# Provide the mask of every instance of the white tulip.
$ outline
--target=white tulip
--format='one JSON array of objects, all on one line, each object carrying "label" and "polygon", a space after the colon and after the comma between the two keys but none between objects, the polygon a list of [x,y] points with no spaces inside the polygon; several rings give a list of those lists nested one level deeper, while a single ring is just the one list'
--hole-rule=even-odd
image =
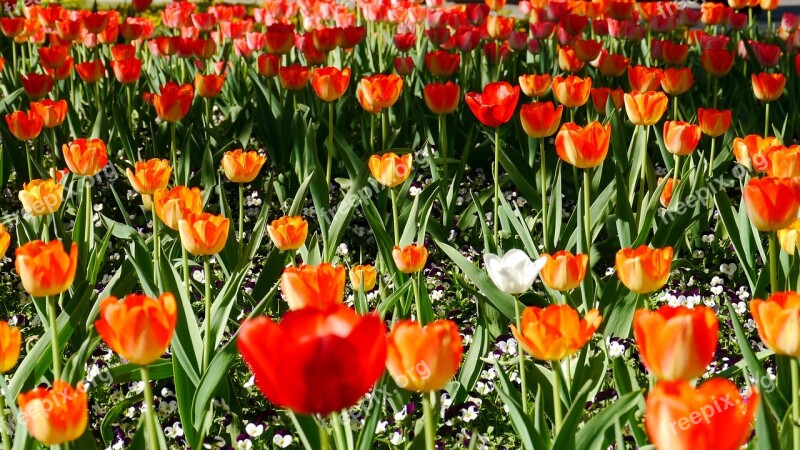
[{"label": "white tulip", "polygon": [[526,253],[518,249],[512,249],[501,257],[487,252],[484,256],[484,262],[489,276],[497,287],[504,292],[513,295],[521,294],[529,290],[532,286],[546,262],[546,258],[540,257],[536,261],[532,261]]}]

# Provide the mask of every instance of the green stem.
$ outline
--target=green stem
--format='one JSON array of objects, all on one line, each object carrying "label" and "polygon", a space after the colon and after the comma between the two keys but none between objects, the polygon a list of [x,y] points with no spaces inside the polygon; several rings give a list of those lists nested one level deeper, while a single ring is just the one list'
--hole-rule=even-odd
[{"label": "green stem", "polygon": [[800,423],[800,401],[797,397],[800,389],[800,371],[798,367],[798,361],[796,357],[791,357],[790,361],[792,384],[792,401],[793,431],[793,448],[800,448],[800,428],[798,428],[798,423]]},{"label": "green stem", "polygon": [[238,220],[238,240],[240,251],[243,249],[244,219],[244,192],[243,183],[239,183],[238,186],[239,215]]},{"label": "green stem", "polygon": [[334,109],[333,104],[331,101],[328,105],[328,127],[329,125],[327,162],[326,171],[326,180],[329,187],[331,183],[332,173],[332,160],[334,141]]},{"label": "green stem", "polygon": [[86,217],[86,223],[85,236],[88,246],[89,252],[92,253],[94,237],[93,236],[94,232],[93,215],[93,207],[91,190],[92,178],[87,176],[85,184]]},{"label": "green stem", "polygon": [[712,94],[713,102],[713,108],[715,109],[717,108],[718,90],[719,81],[719,77],[713,77],[713,90]]},{"label": "green stem", "polygon": [[499,184],[499,172],[500,138],[500,127],[495,127],[495,151],[493,180],[494,184],[494,196],[493,225],[493,230],[494,240],[496,247],[500,248],[499,241],[499,197],[500,193]]},{"label": "green stem", "polygon": [[591,190],[590,169],[584,169],[583,174],[583,181],[584,213],[584,226],[585,240],[586,244],[585,249],[587,256],[590,256],[591,250],[592,240],[590,211],[591,207]]},{"label": "green stem", "polygon": [[435,450],[435,439],[436,433],[435,424],[436,418],[434,415],[430,397],[431,393],[423,392],[422,397],[423,408],[424,424],[425,442],[426,450]]},{"label": "green stem", "polygon": [[371,153],[375,153],[375,119],[373,115],[374,114],[369,114],[370,126],[370,147]]},{"label": "green stem", "polygon": [[549,251],[548,241],[549,242],[547,219],[547,194],[546,171],[545,138],[540,138],[540,164],[541,186],[541,192],[542,206],[541,210],[542,214],[544,251]]},{"label": "green stem", "polygon": [[380,113],[381,119],[382,137],[381,144],[384,150],[388,149],[387,141],[388,131],[388,109]]},{"label": "green stem", "polygon": [[160,246],[159,223],[159,219],[156,213],[155,204],[152,208],[153,220],[153,225],[154,247],[153,252],[154,274],[154,278],[156,285],[160,290]]},{"label": "green stem", "polygon": [[[526,415],[528,411],[527,394],[527,384],[524,361],[524,352],[521,346],[518,346],[519,360],[519,372],[521,387],[521,400],[523,411]],[[514,294],[514,300],[515,312],[516,326],[520,333],[522,333],[519,294]]]},{"label": "green stem", "polygon": [[675,120],[675,121],[679,120],[678,115],[678,104],[679,106],[678,96],[674,96],[673,99],[673,120]]},{"label": "green stem", "polygon": [[204,305],[205,313],[204,326],[205,338],[203,356],[202,372],[205,373],[207,371],[210,361],[210,357],[213,344],[213,338],[211,335],[211,279],[210,256],[206,255],[204,259],[204,272],[205,290]]},{"label": "green stem", "polygon": [[426,324],[422,314],[420,293],[419,291],[420,287],[419,272],[411,275],[412,281],[412,288],[414,289],[414,293],[415,305],[417,313],[417,321],[421,324],[419,325],[425,326]]},{"label": "green stem", "polygon": [[183,272],[185,295],[187,300],[191,301],[191,293],[190,274],[188,260],[188,253],[185,247],[182,246],[182,258]]},{"label": "green stem", "polygon": [[440,113],[439,118],[439,127],[441,147],[442,167],[443,177],[446,177],[448,160],[447,155],[447,146],[446,115]]},{"label": "green stem", "polygon": [[393,220],[394,236],[395,245],[400,246],[399,218],[397,202],[397,194],[394,189],[390,188],[390,193],[392,205]]},{"label": "green stem", "polygon": [[176,124],[171,122],[170,126],[171,136],[171,148],[170,152],[171,158],[171,165],[174,177],[175,185],[179,184],[178,177],[178,172],[176,150]]},{"label": "green stem", "polygon": [[780,291],[778,284],[778,272],[777,274],[778,265],[777,261],[778,255],[777,236],[777,232],[771,231],[769,234],[769,263],[770,285],[771,291],[773,294]]},{"label": "green stem", "polygon": [[645,192],[647,191],[646,176],[647,152],[647,145],[649,138],[649,127],[643,126],[641,132],[642,146],[641,150],[642,154],[642,161],[640,171],[640,187],[637,195],[638,199],[637,206],[637,229],[641,222],[643,214],[642,207],[644,200]]},{"label": "green stem", "polygon": [[561,377],[561,369],[559,361],[551,361],[553,377],[553,385],[554,393],[553,391],[554,409],[554,436],[557,436],[562,426],[562,413],[561,390],[561,386],[562,382]]},{"label": "green stem", "polygon": [[61,379],[61,356],[59,348],[56,309],[56,301],[47,295],[45,299],[51,336],[51,344],[54,381]]},{"label": "green stem", "polygon": [[343,430],[341,422],[341,415],[337,413],[332,413],[330,417],[331,425],[334,435],[334,441],[338,450],[347,450],[346,441]]},{"label": "green stem", "polygon": [[27,161],[28,177],[28,181],[32,181],[34,178],[33,179],[32,160],[33,156],[31,150],[31,146],[32,148],[33,144],[31,141],[29,146],[26,143]]},{"label": "green stem", "polygon": [[151,448],[155,449],[159,448],[159,443],[154,412],[152,388],[150,384],[149,368],[143,365],[140,369],[141,377],[144,384],[144,391],[143,393],[145,405],[145,416],[148,438]]},{"label": "green stem", "polygon": [[769,128],[770,105],[770,102],[766,102],[765,109],[765,115],[764,132],[763,136],[766,137],[768,136]]},{"label": "green stem", "polygon": [[711,147],[708,172],[708,176],[710,179],[713,175],[713,167],[715,156],[715,146],[716,138],[712,137],[711,140]]},{"label": "green stem", "polygon": [[4,450],[11,450],[11,445],[5,411],[6,405],[5,401],[5,397],[6,393],[4,392],[0,397],[0,434],[2,434],[2,442]]},{"label": "green stem", "polygon": [[675,190],[677,186],[679,174],[680,166],[680,159],[679,155],[674,155],[674,163],[673,184],[672,189]]}]

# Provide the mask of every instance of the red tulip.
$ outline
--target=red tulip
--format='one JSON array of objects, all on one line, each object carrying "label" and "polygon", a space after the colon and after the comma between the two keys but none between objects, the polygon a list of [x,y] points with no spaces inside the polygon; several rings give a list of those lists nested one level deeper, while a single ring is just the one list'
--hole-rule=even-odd
[{"label": "red tulip", "polygon": [[520,90],[519,86],[512,86],[506,82],[494,82],[488,84],[481,93],[475,92],[471,92],[467,94],[465,99],[472,112],[481,123],[490,127],[498,127],[510,120],[516,108],[520,94]]}]

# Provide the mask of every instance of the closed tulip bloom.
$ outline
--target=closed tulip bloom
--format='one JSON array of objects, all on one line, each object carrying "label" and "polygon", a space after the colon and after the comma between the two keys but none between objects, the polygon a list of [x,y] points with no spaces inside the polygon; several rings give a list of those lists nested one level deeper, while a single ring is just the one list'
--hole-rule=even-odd
[{"label": "closed tulip bloom", "polygon": [[643,92],[655,91],[659,89],[663,75],[662,69],[656,68],[651,68],[643,66],[633,66],[628,69],[628,78],[632,90]]},{"label": "closed tulip bloom", "polygon": [[15,38],[24,32],[25,28],[25,17],[4,17],[0,19],[0,29],[4,36],[11,38]]},{"label": "closed tulip bloom", "polygon": [[387,338],[387,354],[386,367],[398,387],[411,391],[427,393],[442,390],[456,373],[460,364],[463,352],[461,336],[455,323],[449,320],[436,320],[422,327],[418,321],[402,320],[395,324]]},{"label": "closed tulip bloom", "polygon": [[584,254],[573,255],[570,251],[561,250],[552,255],[548,254],[543,255],[545,259],[544,265],[541,271],[541,277],[543,282],[550,288],[562,292],[571,290],[579,286],[586,274],[588,263],[588,255]]},{"label": "closed tulip bloom", "polygon": [[153,205],[158,218],[169,228],[173,230],[178,230],[180,220],[185,218],[189,213],[198,214],[202,212],[203,201],[201,191],[197,188],[189,188],[185,186],[176,186],[170,189],[164,188],[157,189],[153,196]]},{"label": "closed tulip bloom", "polygon": [[300,216],[284,216],[273,221],[267,227],[267,231],[274,245],[281,251],[296,250],[304,245],[308,232],[308,223]]},{"label": "closed tulip bloom", "polygon": [[556,137],[556,150],[559,157],[564,161],[580,169],[592,168],[602,164],[606,157],[609,149],[611,128],[609,124],[603,125],[598,122],[592,122],[583,128],[573,123],[564,123]]},{"label": "closed tulip bloom", "polygon": [[662,52],[663,54],[663,59],[666,64],[676,66],[681,66],[685,65],[688,58],[689,50],[689,45],[687,44],[675,43],[671,41],[664,41]]},{"label": "closed tulip bloom", "polygon": [[729,128],[731,124],[732,116],[730,110],[719,110],[712,108],[707,109],[699,108],[698,113],[698,121],[703,133],[713,138],[723,135]]},{"label": "closed tulip bloom", "polygon": [[673,196],[674,190],[680,182],[680,179],[676,180],[673,177],[667,178],[666,183],[662,177],[659,177],[658,182],[659,186],[664,181],[664,186],[659,197],[659,201],[664,208],[668,208],[670,203]]},{"label": "closed tulip bloom", "polygon": [[43,118],[33,109],[25,112],[21,111],[16,111],[5,117],[7,124],[12,134],[18,139],[22,141],[30,141],[36,139],[39,135],[44,125]]},{"label": "closed tulip bloom", "polygon": [[268,77],[273,77],[277,76],[279,71],[280,65],[280,60],[278,56],[274,54],[263,54],[258,57],[257,64],[258,71],[261,76]]},{"label": "closed tulip bloom", "polygon": [[21,336],[19,328],[10,326],[6,321],[0,321],[0,374],[4,374],[11,370],[16,364],[19,358],[21,347]]},{"label": "closed tulip bloom", "polygon": [[788,147],[781,146],[772,150],[768,155],[770,162],[766,172],[769,177],[788,178],[800,177],[800,146],[796,145]]},{"label": "closed tulip bloom", "polygon": [[279,68],[279,78],[281,85],[286,89],[294,91],[303,89],[308,83],[311,77],[311,72],[308,67],[297,64],[292,65]]},{"label": "closed tulip bloom", "polygon": [[246,320],[240,328],[237,345],[244,360],[254,374],[256,384],[268,400],[277,406],[302,414],[327,414],[340,411],[353,405],[373,386],[385,371],[386,353],[385,324],[377,314],[358,316],[354,310],[338,304],[327,309],[307,308],[285,313],[279,325],[266,316]]},{"label": "closed tulip bloom", "polygon": [[490,16],[486,18],[486,30],[488,35],[491,39],[503,41],[507,39],[513,30],[515,21],[513,17],[497,16]]},{"label": "closed tulip bloom", "polygon": [[244,151],[240,149],[226,152],[222,159],[222,165],[223,171],[229,180],[236,183],[250,183],[255,179],[266,161],[266,157],[261,156],[257,151]]},{"label": "closed tulip bloom", "polygon": [[506,82],[492,82],[487,85],[482,92],[471,92],[467,94],[465,98],[466,102],[477,119],[484,125],[490,127],[497,127],[509,121],[513,115],[518,102],[520,90],[519,86],[512,86]]},{"label": "closed tulip bloom", "polygon": [[751,75],[752,86],[755,97],[762,102],[767,102],[777,100],[783,93],[786,83],[785,75],[781,73],[771,74],[765,73]]},{"label": "closed tulip bloom", "polygon": [[200,98],[216,98],[220,93],[224,84],[226,77],[225,75],[217,75],[213,74],[209,75],[203,75],[199,74],[195,76],[194,84],[194,88]]},{"label": "closed tulip bloom", "polygon": [[560,69],[565,72],[574,74],[583,70],[585,63],[578,58],[574,50],[569,47],[563,46],[558,48],[558,65]]},{"label": "closed tulip bloom", "polygon": [[136,52],[136,47],[131,44],[118,44],[111,47],[112,58],[116,61],[122,61],[131,59],[135,58]]},{"label": "closed tulip bloom", "polygon": [[460,53],[452,53],[442,50],[435,50],[426,54],[424,60],[425,66],[430,73],[435,76],[445,78],[449,77],[457,73],[460,65]]},{"label": "closed tulip bloom", "polygon": [[81,176],[93,176],[100,172],[108,163],[107,148],[103,140],[99,139],[90,139],[80,138],[62,146],[62,152],[67,165],[71,172]]},{"label": "closed tulip bloom", "polygon": [[156,190],[160,188],[165,188],[168,184],[172,171],[168,160],[153,158],[148,161],[136,161],[133,172],[130,168],[126,169],[127,176],[134,190],[141,195],[153,195]]},{"label": "closed tulip bloom", "polygon": [[530,307],[525,308],[521,317],[521,326],[519,330],[514,324],[510,325],[512,333],[522,349],[536,359],[548,361],[558,361],[579,351],[591,338],[602,322],[602,317],[597,310],[592,309],[581,319],[576,310],[567,305],[551,305],[546,308]]},{"label": "closed tulip bloom", "polygon": [[800,218],[791,223],[788,227],[777,231],[777,236],[783,251],[790,255],[794,255],[797,249],[800,248]]},{"label": "closed tulip bloom", "polygon": [[694,450],[698,449],[733,450],[741,448],[750,438],[753,420],[759,404],[759,393],[753,390],[748,398],[742,398],[736,385],[724,378],[713,378],[694,388],[688,381],[659,381],[647,397],[645,412],[645,426],[651,441],[657,449],[682,450]]},{"label": "closed tulip bloom", "polygon": [[663,138],[666,149],[672,154],[680,156],[685,156],[691,154],[696,149],[702,134],[700,127],[686,122],[678,121],[665,121],[663,131]]},{"label": "closed tulip bloom", "polygon": [[214,255],[220,252],[224,248],[227,241],[230,225],[230,220],[221,215],[215,215],[208,213],[204,213],[196,214],[188,213],[179,222],[178,228],[182,245],[187,251],[193,255]]},{"label": "closed tulip bloom", "polygon": [[0,256],[4,256],[9,248],[11,240],[11,236],[4,224],[0,223]]},{"label": "closed tulip bloom", "polygon": [[[409,57],[398,57],[394,58],[393,63],[396,72],[398,76],[405,77],[411,75],[414,71],[414,61],[412,57],[408,56]],[[357,93],[358,96],[358,90]]]},{"label": "closed tulip bloom", "polygon": [[662,288],[666,282],[669,276],[673,254],[673,248],[668,246],[663,248],[652,248],[642,245],[637,248],[624,248],[617,252],[615,262],[616,273],[622,283],[630,290],[638,294],[648,294]]},{"label": "closed tulip bloom", "polygon": [[281,277],[280,288],[291,310],[296,310],[310,307],[323,309],[333,305],[341,304],[343,300],[345,283],[345,266],[334,266],[329,263],[323,263],[318,265],[301,265],[297,267],[290,266],[285,268]]},{"label": "closed tulip bloom", "polygon": [[651,91],[645,92],[632,91],[634,92],[624,94],[624,99],[626,111],[629,118],[634,125],[641,126],[647,126],[654,125],[660,120],[667,108],[668,104],[668,97],[662,92]]},{"label": "closed tulip bloom", "polygon": [[569,108],[573,108],[582,106],[588,101],[592,84],[591,78],[582,78],[572,75],[565,78],[557,76],[553,79],[552,84],[553,93],[558,102]]},{"label": "closed tulip bloom", "polygon": [[373,266],[368,264],[364,265],[359,264],[351,268],[349,272],[349,276],[352,287],[354,291],[358,291],[362,289],[365,293],[371,290],[377,285],[377,271]]},{"label": "closed tulip bloom", "polygon": [[519,84],[522,91],[526,95],[530,97],[537,98],[543,96],[550,88],[552,80],[550,74],[543,74],[541,75],[535,74],[529,75],[519,75]]},{"label": "closed tulip bloom", "polygon": [[99,319],[94,323],[98,333],[108,346],[122,358],[140,366],[147,366],[159,359],[169,347],[177,322],[177,303],[172,293],[162,293],[157,300],[142,294],[129,294],[121,301],[113,296],[105,298],[100,304]]},{"label": "closed tulip bloom", "polygon": [[718,339],[718,320],[714,311],[707,307],[701,305],[694,308],[663,306],[654,311],[642,309],[636,311],[633,322],[634,334],[640,357],[646,368],[660,380],[672,381],[681,380],[689,381],[703,375],[706,371],[706,367],[712,362]]},{"label": "closed tulip bloom", "polygon": [[612,108],[619,109],[624,105],[624,98],[625,92],[620,88],[612,90],[606,87],[602,87],[600,88],[592,88],[590,92],[593,105],[596,111],[601,114],[606,114],[606,109],[608,105],[608,100],[611,98]]},{"label": "closed tulip bloom", "polygon": [[38,441],[46,445],[60,445],[77,439],[84,434],[88,420],[88,400],[85,388],[81,382],[74,388],[64,381],[54,380],[51,387],[38,387],[30,391],[19,394],[18,401],[20,413],[24,418],[28,432]]},{"label": "closed tulip bloom", "polygon": [[27,213],[36,217],[48,215],[58,211],[63,201],[63,185],[53,179],[41,180],[43,179],[35,179],[23,185],[23,189],[18,194],[19,199]]},{"label": "closed tulip bloom", "polygon": [[342,70],[332,67],[318,68],[313,70],[311,83],[315,92],[320,99],[326,102],[331,102],[340,98],[346,91],[349,85],[351,74],[350,68],[346,68]]},{"label": "closed tulip bloom", "polygon": [[761,172],[768,172],[771,161],[768,154],[782,147],[780,140],[775,137],[763,137],[754,134],[741,138],[735,138],[733,142],[733,153],[738,163],[750,170]]},{"label": "closed tulip bloom", "polygon": [[427,249],[422,245],[409,244],[401,249],[398,245],[393,247],[392,254],[393,259],[397,267],[402,273],[409,274],[416,273],[423,269],[426,263],[428,255]]},{"label": "closed tulip bloom", "polygon": [[686,66],[682,68],[668,68],[663,71],[663,75],[660,82],[661,84],[661,88],[668,94],[674,96],[680,95],[688,91],[694,84],[694,76],[692,70]]},{"label": "closed tulip bloom", "polygon": [[563,109],[563,105],[559,105],[556,109],[552,102],[534,102],[522,106],[520,112],[520,118],[522,126],[527,135],[533,138],[542,138],[550,136],[556,133],[561,122]]},{"label": "closed tulip bloom", "polygon": [[31,102],[31,109],[37,113],[42,119],[44,127],[49,128],[54,128],[62,124],[66,117],[68,106],[66,100],[62,100],[54,101],[49,99],[45,99],[38,102]]},{"label": "closed tulip bloom", "polygon": [[766,300],[754,299],[750,304],[750,309],[760,337],[763,343],[777,354],[794,357],[800,356],[800,339],[796,339],[800,334],[800,294],[790,291],[773,293]]},{"label": "closed tulip bloom", "polygon": [[392,188],[403,183],[410,175],[412,168],[412,156],[410,153],[399,156],[392,152],[379,155],[374,155],[370,157],[368,165],[373,177],[381,184],[389,188]]},{"label": "closed tulip bloom", "polygon": [[728,74],[732,68],[735,57],[734,53],[723,49],[706,49],[702,51],[701,58],[701,63],[705,70],[710,76],[717,77],[722,77]]},{"label": "closed tulip bloom", "polygon": [[594,65],[602,75],[610,77],[619,77],[626,73],[630,63],[630,59],[622,55],[609,53],[605,51],[601,51],[601,52],[597,59],[590,64]]},{"label": "closed tulip bloom", "polygon": [[747,213],[753,226],[760,231],[776,231],[787,227],[796,219],[800,204],[797,197],[797,192],[792,180],[769,177],[762,178],[751,178],[745,187],[743,193],[743,199]]},{"label": "closed tulip bloom", "polygon": [[435,114],[449,114],[455,111],[458,105],[461,94],[460,86],[451,82],[445,83],[431,83],[426,85],[423,90],[423,98],[430,111]]},{"label": "closed tulip bloom", "polygon": [[69,254],[64,249],[62,242],[58,240],[53,240],[47,243],[37,240],[26,243],[15,250],[15,267],[25,291],[34,297],[41,297],[58,295],[67,290],[72,284],[74,280],[77,266],[78,251],[76,242],[72,243]]},{"label": "closed tulip bloom", "polygon": [[385,75],[379,74],[362,78],[359,83],[357,90],[357,98],[363,109],[368,112],[374,114],[378,114],[384,109],[388,108],[394,105],[399,97],[403,87],[403,80],[400,76],[393,74]]},{"label": "closed tulip bloom", "polygon": [[35,100],[44,98],[52,89],[54,85],[54,80],[52,76],[45,74],[30,73],[25,75],[20,75],[20,79],[24,90],[30,99]]},{"label": "closed tulip bloom", "polygon": [[502,291],[508,294],[517,295],[528,291],[532,286],[546,262],[546,258],[540,258],[534,261],[524,252],[518,249],[511,249],[501,257],[491,253],[485,253],[484,258],[485,268],[490,278],[497,287]]},{"label": "closed tulip bloom", "polygon": [[98,81],[105,76],[105,67],[102,60],[96,60],[75,64],[75,69],[82,80],[87,83],[93,83]]},{"label": "closed tulip bloom", "polygon": [[485,4],[492,10],[494,11],[498,11],[502,10],[505,6],[506,4],[506,0],[484,0]]},{"label": "closed tulip bloom", "polygon": [[573,42],[573,49],[577,58],[578,59],[583,62],[589,62],[595,60],[600,54],[603,47],[603,43],[597,40],[576,38]]},{"label": "closed tulip bloom", "polygon": [[170,123],[175,123],[179,121],[187,115],[191,106],[194,96],[194,87],[190,84],[185,84],[179,85],[173,82],[169,82],[162,87],[159,94],[154,95],[153,104],[159,117],[163,120]]},{"label": "closed tulip bloom", "polygon": [[136,82],[140,78],[142,66],[142,61],[135,58],[123,61],[112,61],[111,66],[117,81],[123,84],[131,84]]}]

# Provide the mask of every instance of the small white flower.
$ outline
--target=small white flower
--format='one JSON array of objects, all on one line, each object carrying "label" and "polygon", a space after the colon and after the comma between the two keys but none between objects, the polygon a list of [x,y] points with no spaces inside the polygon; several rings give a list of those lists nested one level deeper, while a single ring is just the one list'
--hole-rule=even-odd
[{"label": "small white flower", "polygon": [[715,295],[720,295],[724,291],[724,287],[722,286],[714,286],[709,290]]},{"label": "small white flower", "polygon": [[747,306],[745,302],[738,302],[733,304],[735,312],[739,315],[743,315],[747,310]]},{"label": "small white flower", "polygon": [[253,446],[251,441],[248,439],[243,439],[236,442],[236,449],[239,450],[251,450]]},{"label": "small white flower", "polygon": [[281,448],[285,448],[292,444],[293,440],[292,436],[288,435],[281,435],[277,434],[272,439],[273,443]]},{"label": "small white flower", "polygon": [[260,424],[256,425],[256,424],[251,422],[246,425],[245,430],[248,435],[255,438],[261,436],[264,430],[264,426]]},{"label": "small white flower", "polygon": [[389,423],[386,421],[378,421],[375,432],[377,434],[381,434],[385,432]]},{"label": "small white flower", "polygon": [[612,341],[614,342],[610,342],[608,349],[609,351],[609,355],[613,358],[615,358],[623,355],[625,351],[625,346],[616,341]]},{"label": "small white flower", "polygon": [[399,431],[395,431],[392,435],[390,439],[390,443],[393,445],[397,446],[403,443],[405,440],[401,432]]},{"label": "small white flower", "polygon": [[401,421],[405,419],[408,413],[407,410],[407,406],[403,406],[403,408],[399,411],[394,414],[394,417],[395,421]]},{"label": "small white flower", "polygon": [[467,408],[459,410],[459,415],[461,420],[468,423],[477,419],[478,415],[477,409],[471,405]]}]

